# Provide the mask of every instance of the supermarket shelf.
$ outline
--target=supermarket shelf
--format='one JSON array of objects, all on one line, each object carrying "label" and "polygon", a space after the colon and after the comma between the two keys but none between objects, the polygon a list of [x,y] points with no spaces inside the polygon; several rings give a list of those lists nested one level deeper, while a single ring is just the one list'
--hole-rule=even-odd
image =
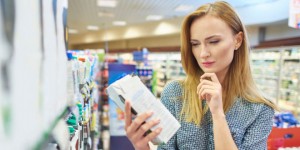
[{"label": "supermarket shelf", "polygon": [[298,79],[294,79],[283,77],[280,79],[288,81],[298,82]]},{"label": "supermarket shelf", "polygon": [[[251,51],[251,58],[252,62],[251,65],[254,79],[258,85],[259,89],[261,89],[263,93],[272,97],[276,97],[277,104],[280,108],[284,110],[293,111],[295,115],[300,116],[300,93],[299,84],[300,78],[299,74],[300,70],[300,46],[294,46],[292,47],[281,47],[260,49],[256,51],[255,50]],[[280,97],[282,98],[287,97],[288,99],[278,99]],[[277,75],[272,75],[273,72],[278,74]],[[292,88],[282,88],[284,87],[294,87]],[[279,68],[276,71],[275,68]],[[287,100],[291,99],[293,100]]]},{"label": "supermarket shelf", "polygon": [[79,148],[76,148],[76,145],[79,139],[79,132],[81,131],[77,130],[76,130],[73,137],[71,138],[70,145],[71,150],[75,150]]},{"label": "supermarket shelf", "polygon": [[283,60],[300,60],[300,58],[298,57],[284,57]]},{"label": "supermarket shelf", "polygon": [[279,90],[286,92],[297,93],[299,91],[291,89],[282,88]]},{"label": "supermarket shelf", "polygon": [[274,76],[262,75],[255,75],[254,73],[253,77],[259,79],[263,79],[261,78],[265,79],[264,78],[266,79],[270,79],[277,80],[280,78],[278,76]]},{"label": "supermarket shelf", "polygon": [[291,102],[287,102],[286,100],[279,100],[278,102],[278,106],[282,109],[290,111],[293,111],[300,112],[300,110],[297,110],[295,106],[296,105]]},{"label": "supermarket shelf", "polygon": [[276,80],[280,78],[277,76],[264,76],[265,78],[270,79],[275,79]]},{"label": "supermarket shelf", "polygon": [[69,107],[66,107],[62,113],[56,118],[46,131],[43,133],[41,138],[40,138],[41,140],[37,142],[37,145],[32,149],[37,150],[38,150],[42,149],[43,145],[45,145],[46,144],[48,139],[50,138],[48,137],[52,134],[51,133],[56,126],[60,119],[65,117],[68,113],[69,111]]},{"label": "supermarket shelf", "polygon": [[[265,70],[270,70],[279,71],[279,67],[271,66],[273,67],[269,66],[256,65],[252,65],[254,66],[251,66],[253,72],[254,69]],[[262,68],[263,67],[265,68]]]},{"label": "supermarket shelf", "polygon": [[255,58],[257,59],[252,59],[252,61],[278,61],[281,59],[279,58]]},{"label": "supermarket shelf", "polygon": [[92,115],[90,115],[87,120],[82,122],[83,125],[88,125],[89,121],[92,119]]},{"label": "supermarket shelf", "polygon": [[272,89],[273,90],[278,88],[275,86],[261,85],[257,85],[258,88],[263,89]]},{"label": "supermarket shelf", "polygon": [[268,86],[260,84],[258,84],[257,87],[261,89],[264,88],[275,88],[272,86]]}]

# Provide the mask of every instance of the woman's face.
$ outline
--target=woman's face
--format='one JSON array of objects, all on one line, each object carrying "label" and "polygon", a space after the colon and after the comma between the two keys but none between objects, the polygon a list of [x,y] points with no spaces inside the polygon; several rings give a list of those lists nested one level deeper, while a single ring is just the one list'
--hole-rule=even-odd
[{"label": "woman's face", "polygon": [[233,59],[235,49],[236,49],[240,46],[242,37],[242,33],[235,35],[232,32],[231,28],[222,20],[216,17],[210,15],[206,15],[197,19],[193,21],[190,31],[192,50],[193,54],[197,61],[199,66],[204,72],[213,73],[224,76],[226,73]]}]

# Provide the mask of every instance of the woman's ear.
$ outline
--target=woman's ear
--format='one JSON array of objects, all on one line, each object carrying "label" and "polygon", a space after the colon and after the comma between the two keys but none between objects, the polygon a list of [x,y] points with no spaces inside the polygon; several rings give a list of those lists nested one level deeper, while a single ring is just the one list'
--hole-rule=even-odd
[{"label": "woman's ear", "polygon": [[242,43],[244,36],[243,32],[241,31],[235,35],[235,50],[239,49]]}]

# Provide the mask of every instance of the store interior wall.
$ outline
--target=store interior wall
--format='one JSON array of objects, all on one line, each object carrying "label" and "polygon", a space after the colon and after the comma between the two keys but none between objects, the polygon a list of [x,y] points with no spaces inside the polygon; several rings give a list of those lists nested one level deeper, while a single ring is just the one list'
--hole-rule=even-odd
[{"label": "store interior wall", "polygon": [[[138,49],[142,47],[161,47],[176,46],[180,46],[180,19],[175,19],[163,22],[158,22],[143,24],[138,25],[129,27],[122,27],[114,29],[92,33],[86,33],[84,36],[80,35],[71,35],[70,38],[71,43],[69,43],[69,49],[94,49],[105,48],[105,42],[108,42],[108,47],[111,51],[115,50]],[[288,27],[287,20],[280,23],[269,24],[262,26],[256,26],[254,25],[250,26],[246,26],[250,43],[252,47],[253,47],[259,44],[259,27],[266,27],[265,37],[265,41],[278,39],[282,39],[296,37],[300,37],[300,30]],[[168,31],[161,30],[162,26],[166,26],[170,30]],[[128,32],[134,35],[131,37],[125,37]],[[92,42],[88,42],[89,37]],[[159,31],[162,34],[158,34]]]},{"label": "store interior wall", "polygon": [[300,37],[300,30],[298,29],[293,28],[289,27],[288,28],[287,21],[285,24],[281,24],[271,25],[267,27],[266,34],[266,39],[265,39],[266,41],[273,40],[289,38],[294,37]]},{"label": "store interior wall", "polygon": [[[115,50],[118,49],[139,49],[143,47],[161,47],[176,46],[180,46],[180,35],[178,34],[174,34],[172,35],[160,36],[148,37],[142,38],[128,39],[113,41],[107,41],[109,49]],[[95,42],[97,43],[83,44],[77,44],[71,45],[70,49],[94,49],[105,48],[105,42]]]}]

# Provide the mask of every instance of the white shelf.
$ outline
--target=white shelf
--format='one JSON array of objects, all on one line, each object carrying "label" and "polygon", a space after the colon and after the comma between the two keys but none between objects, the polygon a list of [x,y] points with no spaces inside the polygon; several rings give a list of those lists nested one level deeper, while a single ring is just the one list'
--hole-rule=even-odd
[{"label": "white shelf", "polygon": [[[264,66],[258,65],[255,65],[251,66],[253,71],[255,69],[263,70],[267,70],[278,71],[279,69],[279,67],[274,67]],[[262,69],[262,67],[263,67],[263,68]]]},{"label": "white shelf", "polygon": [[287,60],[300,60],[300,58],[298,57],[285,57],[282,59]]},{"label": "white shelf", "polygon": [[293,79],[285,77],[280,78],[283,80],[289,81],[298,82],[300,80],[296,79]]},{"label": "white shelf", "polygon": [[272,90],[277,88],[277,87],[266,85],[258,85],[259,88],[264,89],[272,89]]},{"label": "white shelf", "polygon": [[291,111],[295,111],[299,112],[299,109],[298,111],[296,106],[294,106],[296,105],[291,102],[288,102],[284,100],[279,100],[278,102],[278,106],[282,109],[288,110]]},{"label": "white shelf", "polygon": [[76,130],[75,133],[70,142],[70,150],[75,150],[79,148],[77,147],[76,149],[76,144],[79,139],[79,130]]},{"label": "white shelf", "polygon": [[259,79],[270,79],[277,80],[280,78],[277,76],[272,76],[264,75],[260,75],[254,74],[253,77]]},{"label": "white shelf", "polygon": [[[297,112],[297,116],[300,116],[300,111],[297,109],[300,108],[300,87],[299,83],[300,79],[298,72],[300,72],[300,46],[297,47],[283,47],[271,48],[255,50],[251,51],[251,61],[252,61],[251,65],[253,76],[259,87],[265,95],[271,95],[271,97],[278,97],[276,98],[290,96],[286,94],[288,91],[293,98],[293,101],[286,100],[280,99],[275,99],[278,103],[278,107],[295,112]],[[294,87],[298,86],[299,89],[294,89],[282,88],[283,84],[289,84],[284,86]],[[273,73],[269,70],[275,70],[273,71],[279,74],[275,76],[273,75],[266,75],[269,73]],[[262,74],[255,74],[255,72],[259,72]],[[294,49],[299,49],[295,52]],[[291,83],[287,81],[294,81]],[[293,51],[290,50],[293,49]]]},{"label": "white shelf", "polygon": [[292,89],[281,88],[280,90],[285,92],[298,93],[296,90]]},{"label": "white shelf", "polygon": [[280,58],[254,58],[256,59],[252,59],[252,61],[273,61],[280,60]]}]

